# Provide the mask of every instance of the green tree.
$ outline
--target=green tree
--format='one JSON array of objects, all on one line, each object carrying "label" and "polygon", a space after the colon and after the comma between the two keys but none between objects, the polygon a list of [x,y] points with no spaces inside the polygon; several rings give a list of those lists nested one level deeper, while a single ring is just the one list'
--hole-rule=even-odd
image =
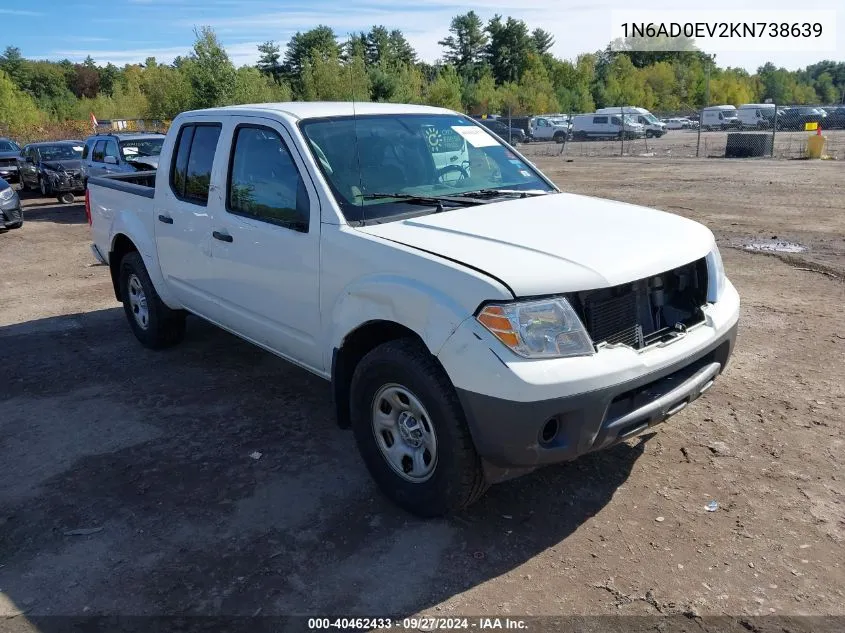
[{"label": "green tree", "polygon": [[634,105],[643,104],[646,100],[646,90],[636,69],[627,55],[616,55],[610,65],[605,87],[606,106]]},{"label": "green tree", "polygon": [[281,51],[280,47],[272,41],[267,41],[257,46],[260,56],[257,62],[257,67],[260,72],[270,77],[276,81],[280,81],[282,76]]},{"label": "green tree", "polygon": [[462,99],[461,80],[454,66],[448,64],[440,70],[435,81],[430,84],[427,97],[427,102],[432,105],[443,107],[458,111],[462,111]]},{"label": "green tree", "polygon": [[211,27],[202,27],[200,31],[195,31],[196,40],[185,67],[185,71],[192,87],[193,95],[193,107],[198,108],[204,108],[225,105],[231,103],[236,75],[235,68]]},{"label": "green tree", "polygon": [[146,114],[151,118],[164,120],[173,118],[180,112],[190,109],[195,101],[191,83],[186,73],[171,67],[158,65],[153,68],[148,68],[143,72],[142,83],[142,88],[148,103]]},{"label": "green tree", "polygon": [[484,63],[484,58],[489,39],[481,19],[473,10],[468,13],[454,17],[451,22],[449,29],[450,35],[437,43],[445,49],[443,58],[446,63],[454,66],[462,77],[474,79],[481,74],[480,70]]},{"label": "green tree", "polygon": [[42,117],[31,97],[20,90],[15,84],[11,78],[4,70],[0,70],[0,129],[5,133],[12,135],[22,134],[38,124]]},{"label": "green tree", "polygon": [[8,46],[0,57],[0,70],[4,71],[20,90],[28,85],[28,73],[27,62],[23,57],[19,48]]},{"label": "green tree", "polygon": [[388,48],[393,62],[407,65],[416,63],[417,59],[417,54],[412,45],[407,40],[401,30],[395,29],[390,32],[388,42]]},{"label": "green tree", "polygon": [[500,15],[496,15],[489,22],[486,28],[490,40],[486,49],[486,58],[492,69],[493,74],[498,83],[502,83],[519,80],[526,66],[529,54],[533,51],[533,43],[526,25],[523,21],[509,17],[503,22]]},{"label": "green tree", "polygon": [[828,72],[823,72],[815,79],[815,90],[818,96],[818,100],[823,103],[836,103],[839,99],[839,90],[834,83],[833,76]]},{"label": "green tree", "polygon": [[100,92],[109,95],[111,94],[115,84],[120,75],[120,70],[113,64],[109,62],[105,67],[98,67]]},{"label": "green tree", "polygon": [[496,114],[500,112],[502,104],[502,100],[501,95],[498,90],[491,72],[488,68],[480,79],[474,85],[474,90],[471,96],[472,98],[469,104],[474,114]]},{"label": "green tree", "polygon": [[531,34],[531,41],[534,49],[538,54],[542,56],[548,53],[555,42],[554,37],[551,33],[540,28],[535,28]]},{"label": "green tree", "polygon": [[396,79],[395,86],[392,94],[389,100],[398,103],[409,103],[418,104],[424,102],[424,93],[425,79],[420,69],[415,64],[400,63],[395,67]]},{"label": "green tree", "polygon": [[273,78],[262,73],[256,68],[245,66],[237,70],[234,90],[232,97],[233,104],[285,102],[291,99],[290,87],[285,83],[276,82]]},{"label": "green tree", "polygon": [[549,78],[547,70],[538,54],[532,51],[528,56],[525,69],[519,82],[520,102],[520,111],[532,114],[545,114],[559,111],[559,106],[553,84]]},{"label": "green tree", "polygon": [[303,68],[301,81],[302,98],[307,101],[347,101],[351,100],[366,101],[370,99],[370,82],[364,58],[354,57],[344,63],[337,54],[333,56],[314,56],[306,62]]},{"label": "green tree", "polygon": [[289,77],[297,77],[303,70],[306,62],[319,58],[323,60],[338,59],[341,51],[334,32],[329,26],[321,25],[303,33],[297,32],[290,40],[287,45],[284,60],[284,68]]}]

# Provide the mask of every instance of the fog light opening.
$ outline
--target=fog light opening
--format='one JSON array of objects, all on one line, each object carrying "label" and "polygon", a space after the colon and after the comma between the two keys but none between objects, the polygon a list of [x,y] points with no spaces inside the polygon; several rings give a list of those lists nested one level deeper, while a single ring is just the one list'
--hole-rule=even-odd
[{"label": "fog light opening", "polygon": [[541,429],[540,438],[542,444],[550,444],[556,437],[560,428],[560,423],[556,416],[546,422]]}]

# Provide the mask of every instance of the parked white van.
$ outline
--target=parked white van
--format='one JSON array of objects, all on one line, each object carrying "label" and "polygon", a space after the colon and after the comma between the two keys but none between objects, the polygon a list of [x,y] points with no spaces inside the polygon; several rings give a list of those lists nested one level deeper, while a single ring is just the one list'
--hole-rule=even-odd
[{"label": "parked white van", "polygon": [[737,115],[740,122],[740,128],[761,129],[771,129],[774,120],[775,110],[775,105],[770,103],[768,104],[741,104],[737,110]]},{"label": "parked white van", "polygon": [[[598,113],[577,115],[573,118],[572,135],[573,140],[582,141],[590,139],[618,139],[623,137],[623,124],[621,115],[602,114]],[[645,128],[631,116],[626,114],[624,126],[624,138],[643,138],[646,134]]]},{"label": "parked white van", "polygon": [[629,106],[616,106],[598,109],[596,112],[600,114],[621,114],[624,110],[624,114],[643,126],[647,137],[660,137],[667,133],[667,125],[662,122],[649,111],[644,108]]},{"label": "parked white van", "polygon": [[735,128],[740,128],[740,120],[737,115],[737,110],[735,106],[731,105],[718,105],[704,108],[702,111],[701,124],[702,129],[707,130]]}]

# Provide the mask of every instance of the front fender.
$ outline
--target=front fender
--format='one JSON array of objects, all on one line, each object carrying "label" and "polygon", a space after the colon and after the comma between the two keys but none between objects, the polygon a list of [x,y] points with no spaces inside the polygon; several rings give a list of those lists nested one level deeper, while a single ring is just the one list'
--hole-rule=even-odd
[{"label": "front fender", "polygon": [[460,303],[439,289],[412,278],[393,274],[376,274],[359,279],[347,286],[339,296],[331,311],[331,318],[328,323],[330,347],[326,350],[328,363],[331,358],[332,350],[340,348],[347,335],[366,323],[376,321],[388,321],[397,323],[415,332],[423,341],[432,354],[436,355],[446,341],[469,314]]}]

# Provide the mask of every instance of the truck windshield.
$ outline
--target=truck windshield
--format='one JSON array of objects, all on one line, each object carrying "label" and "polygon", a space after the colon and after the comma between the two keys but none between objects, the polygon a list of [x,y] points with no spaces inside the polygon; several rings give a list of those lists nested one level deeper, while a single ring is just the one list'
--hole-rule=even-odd
[{"label": "truck windshield", "polygon": [[162,149],[164,138],[140,139],[133,139],[120,141],[121,152],[126,161],[131,161],[142,157],[159,156]]},{"label": "truck windshield", "polygon": [[[552,192],[554,188],[533,168],[469,118],[461,115],[436,115],[397,114],[393,115],[342,116],[302,121],[300,125],[311,151],[348,222],[383,220],[413,212],[426,212],[413,197],[454,197],[483,190],[490,196],[492,190]],[[405,198],[375,196],[386,193],[402,194]]]}]

